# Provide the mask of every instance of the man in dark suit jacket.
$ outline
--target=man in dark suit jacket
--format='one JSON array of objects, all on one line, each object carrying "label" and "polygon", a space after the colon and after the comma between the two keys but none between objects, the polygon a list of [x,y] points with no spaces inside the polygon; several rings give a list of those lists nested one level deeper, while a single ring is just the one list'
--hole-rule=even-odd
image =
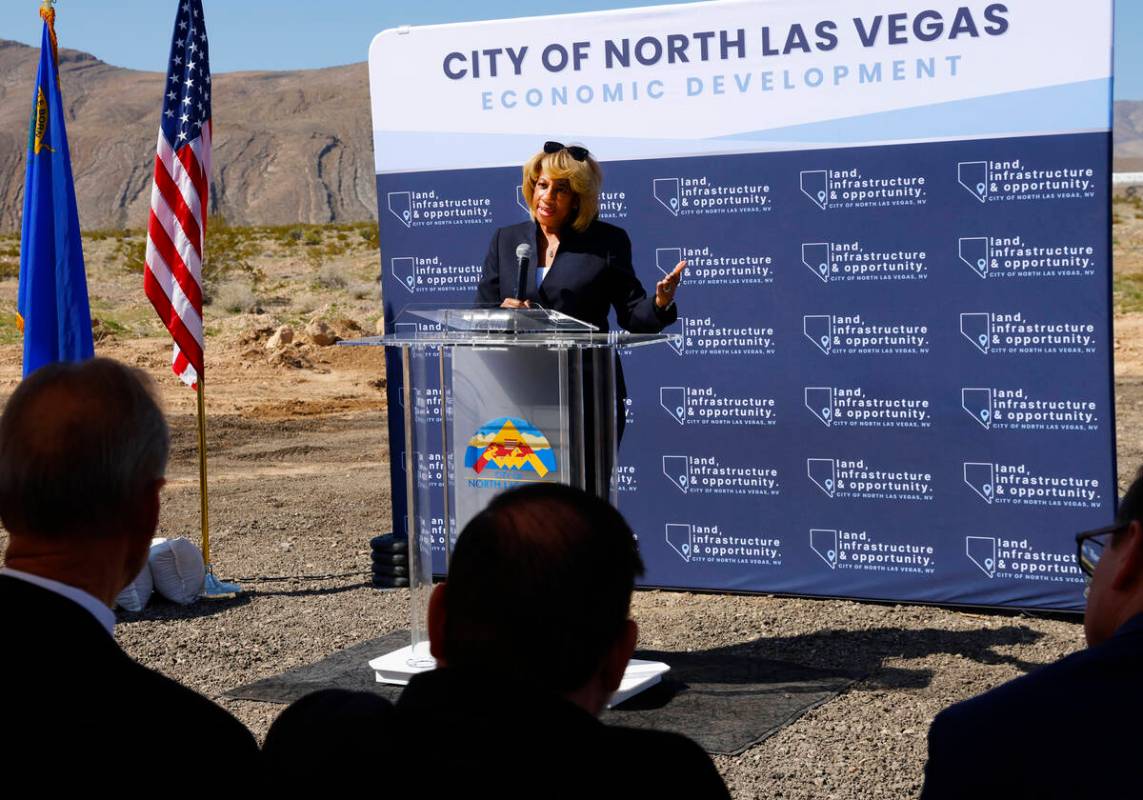
[{"label": "man in dark suit jacket", "polygon": [[922,799],[989,797],[1027,798],[1111,798],[1139,796],[1138,741],[1134,733],[1143,716],[1143,471],[1123,499],[1115,524],[1081,535],[1080,567],[1091,581],[1084,623],[1088,648],[939,713],[929,731],[929,754]]},{"label": "man in dark suit jacket", "polygon": [[0,659],[0,717],[5,731],[3,757],[9,773],[31,779],[38,794],[81,783],[84,787],[145,785],[158,789],[186,775],[166,754],[175,752],[179,761],[200,753],[211,768],[242,776],[256,767],[257,742],[236,719],[202,696],[133,661],[117,645],[113,636],[115,598],[145,565],[159,513],[159,495],[169,447],[168,428],[143,374],[107,359],[45,366],[24,380],[11,397],[0,420],[0,516],[10,536],[0,579],[0,616],[3,620],[3,655]]},{"label": "man in dark suit jacket", "polygon": [[[708,755],[686,737],[671,733],[606,726],[596,718],[620,682],[635,645],[638,626],[627,616],[635,578],[643,570],[632,532],[618,512],[604,501],[560,484],[536,484],[500,495],[468,524],[457,540],[447,582],[435,587],[429,609],[430,645],[439,668],[413,678],[394,707],[374,696],[363,695],[352,705],[344,692],[312,695],[284,712],[268,733],[264,750],[273,772],[292,769],[303,775],[314,766],[298,760],[313,744],[340,753],[337,766],[321,774],[344,776],[347,764],[373,764],[378,751],[399,768],[384,771],[386,778],[433,797],[492,794],[501,797],[728,797],[727,790]],[[330,746],[330,736],[338,736],[337,718],[328,712],[328,705],[356,708],[357,714],[337,714],[352,719],[353,737]],[[361,709],[370,709],[377,721],[370,733],[362,736]]]}]

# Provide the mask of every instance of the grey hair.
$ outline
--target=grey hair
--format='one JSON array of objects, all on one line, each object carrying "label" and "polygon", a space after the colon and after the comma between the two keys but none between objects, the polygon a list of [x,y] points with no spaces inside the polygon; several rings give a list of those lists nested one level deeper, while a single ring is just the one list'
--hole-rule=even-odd
[{"label": "grey hair", "polygon": [[169,452],[170,433],[150,378],[141,371],[104,357],[76,363],[59,362],[42,367],[26,378],[9,398],[0,420],[0,519],[10,531],[46,537],[82,531],[105,532],[145,488],[164,476]]}]

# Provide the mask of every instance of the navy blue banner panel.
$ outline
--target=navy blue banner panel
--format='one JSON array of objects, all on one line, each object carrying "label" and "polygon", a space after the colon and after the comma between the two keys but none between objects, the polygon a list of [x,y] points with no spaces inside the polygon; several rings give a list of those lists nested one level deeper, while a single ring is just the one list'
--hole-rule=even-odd
[{"label": "navy blue banner panel", "polygon": [[[620,353],[628,389],[625,429],[615,476],[620,508],[636,531],[652,586],[1056,609],[1082,609],[1083,580],[1075,559],[1074,532],[1109,523],[1116,509],[1110,286],[1110,3],[1099,0],[1082,11],[1065,2],[901,3],[901,13],[862,13],[841,0],[723,3],[387,31],[374,41],[371,63],[386,329],[407,306],[472,302],[494,231],[530,219],[519,168],[548,139],[583,142],[603,164],[600,218],[629,233],[637,275],[649,292],[681,260],[687,261],[669,344]],[[395,457],[402,449],[404,403],[439,421],[440,386],[410,400],[401,386],[399,360],[389,355],[390,433]],[[394,463],[392,481],[397,530],[403,530],[404,467]],[[441,480],[439,463],[426,465],[412,480]]]}]

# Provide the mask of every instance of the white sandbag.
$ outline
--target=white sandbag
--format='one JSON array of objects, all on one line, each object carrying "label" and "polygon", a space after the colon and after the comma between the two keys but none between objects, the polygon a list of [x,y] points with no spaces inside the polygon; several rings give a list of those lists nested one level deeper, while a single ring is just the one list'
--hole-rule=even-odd
[{"label": "white sandbag", "polygon": [[142,569],[132,582],[122,590],[116,599],[116,604],[122,609],[133,612],[139,612],[145,607],[153,592],[154,587],[151,570],[149,563],[145,563]]},{"label": "white sandbag", "polygon": [[149,560],[154,587],[162,596],[174,602],[184,605],[190,604],[200,597],[205,577],[205,569],[202,554],[197,546],[184,538],[157,541],[151,545]]}]

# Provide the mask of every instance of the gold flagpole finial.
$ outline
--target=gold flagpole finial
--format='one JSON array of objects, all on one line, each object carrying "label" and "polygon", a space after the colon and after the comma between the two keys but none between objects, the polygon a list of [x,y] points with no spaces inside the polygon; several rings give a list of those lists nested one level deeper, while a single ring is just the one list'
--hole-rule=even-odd
[{"label": "gold flagpole finial", "polygon": [[53,61],[57,68],[59,63],[58,54],[58,43],[54,27],[54,23],[56,14],[53,6],[57,0],[42,0],[39,14],[47,25],[49,30],[49,35],[52,47]]}]

